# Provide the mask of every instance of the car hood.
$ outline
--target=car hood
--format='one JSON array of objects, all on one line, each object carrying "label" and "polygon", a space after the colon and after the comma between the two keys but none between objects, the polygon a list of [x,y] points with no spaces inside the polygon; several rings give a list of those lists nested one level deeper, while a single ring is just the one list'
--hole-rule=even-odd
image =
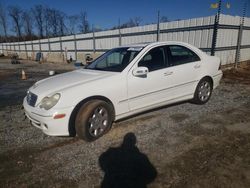
[{"label": "car hood", "polygon": [[53,76],[39,81],[34,84],[29,90],[30,91],[35,94],[39,96],[39,98],[42,97],[52,94],[66,88],[76,86],[80,84],[84,84],[84,83],[93,81],[97,80],[117,74],[113,72],[99,71],[83,69],[79,70],[78,70]]}]

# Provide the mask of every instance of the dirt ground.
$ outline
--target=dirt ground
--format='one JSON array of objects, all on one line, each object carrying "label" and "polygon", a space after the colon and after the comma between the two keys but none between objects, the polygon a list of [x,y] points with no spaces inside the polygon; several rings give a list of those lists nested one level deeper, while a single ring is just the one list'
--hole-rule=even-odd
[{"label": "dirt ground", "polygon": [[[111,187],[112,183],[120,187],[141,187],[158,188],[162,187],[181,188],[187,187],[204,188],[216,187],[239,188],[250,188],[250,63],[242,64],[237,70],[233,69],[224,71],[224,77],[219,87],[215,89],[209,102],[202,106],[192,104],[188,102],[169,106],[149,112],[115,123],[109,133],[92,143],[87,143],[77,138],[67,137],[52,137],[44,135],[41,131],[31,125],[23,118],[22,101],[28,88],[38,80],[48,77],[48,70],[54,70],[58,73],[66,72],[74,69],[73,65],[61,65],[48,63],[42,64],[24,61],[17,65],[12,65],[8,59],[0,59],[0,175],[0,187],[101,187]],[[26,71],[28,79],[24,81],[20,80],[21,69]],[[125,178],[130,184],[126,185]]]}]

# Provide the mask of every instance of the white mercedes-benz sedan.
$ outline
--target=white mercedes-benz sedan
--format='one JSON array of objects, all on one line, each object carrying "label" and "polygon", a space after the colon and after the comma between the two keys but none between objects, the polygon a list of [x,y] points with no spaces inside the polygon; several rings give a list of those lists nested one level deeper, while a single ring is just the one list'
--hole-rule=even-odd
[{"label": "white mercedes-benz sedan", "polygon": [[90,64],[81,69],[51,77],[37,82],[28,90],[27,95],[23,101],[24,110],[26,115],[34,126],[40,129],[47,135],[59,136],[77,136],[87,141],[92,141],[98,138],[104,134],[111,128],[112,122],[147,110],[174,103],[181,101],[191,101],[197,104],[205,104],[210,98],[213,90],[219,85],[222,75],[219,58],[210,56],[193,46],[186,43],[170,41],[172,42],[157,42],[153,43],[124,46],[112,49],[105,53]]}]

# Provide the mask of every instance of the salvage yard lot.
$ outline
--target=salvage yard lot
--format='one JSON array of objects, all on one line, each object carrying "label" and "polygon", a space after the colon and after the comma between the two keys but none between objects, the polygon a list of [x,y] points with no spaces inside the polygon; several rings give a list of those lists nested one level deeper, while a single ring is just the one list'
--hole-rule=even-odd
[{"label": "salvage yard lot", "polygon": [[[0,179],[0,187],[100,187],[104,174],[99,164],[99,157],[110,148],[118,147],[122,144],[124,136],[130,132],[136,136],[138,149],[146,156],[157,172],[156,178],[151,180],[147,187],[201,187],[205,188],[212,187],[250,187],[250,64],[242,64],[238,70],[228,70],[224,72],[224,77],[219,87],[215,90],[209,102],[201,106],[186,102],[176,105],[169,106],[152,111],[115,123],[109,133],[92,143],[87,143],[77,138],[67,137],[52,137],[44,135],[41,131],[29,124],[28,119],[24,120],[22,108],[22,101],[27,89],[37,80],[47,77],[49,70],[55,70],[58,74],[74,69],[73,65],[62,65],[47,63],[41,64],[24,61],[17,65],[11,65],[9,59],[0,59]],[[22,68],[26,71],[28,79],[24,81],[20,80]],[[111,158],[119,162],[121,156],[114,154]],[[119,173],[125,169],[119,169]]]}]

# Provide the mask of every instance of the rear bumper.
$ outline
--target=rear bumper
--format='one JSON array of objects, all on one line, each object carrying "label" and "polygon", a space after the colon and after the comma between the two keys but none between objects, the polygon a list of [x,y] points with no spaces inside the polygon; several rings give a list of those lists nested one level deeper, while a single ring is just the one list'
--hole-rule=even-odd
[{"label": "rear bumper", "polygon": [[214,89],[219,85],[220,81],[222,78],[223,74],[221,70],[220,69],[217,73],[217,75],[216,73],[213,77],[213,89]]},{"label": "rear bumper", "polygon": [[[31,124],[37,128],[41,130],[46,134],[52,136],[69,136],[69,129],[68,131],[69,120],[73,107],[61,109],[58,109],[50,110],[49,114],[43,110],[37,109],[39,107],[32,107],[28,105],[26,101],[26,97],[25,96],[23,103],[24,111],[26,116],[30,121]],[[59,119],[54,119],[54,115],[56,115],[57,114],[63,114],[67,115],[63,118]]]}]

